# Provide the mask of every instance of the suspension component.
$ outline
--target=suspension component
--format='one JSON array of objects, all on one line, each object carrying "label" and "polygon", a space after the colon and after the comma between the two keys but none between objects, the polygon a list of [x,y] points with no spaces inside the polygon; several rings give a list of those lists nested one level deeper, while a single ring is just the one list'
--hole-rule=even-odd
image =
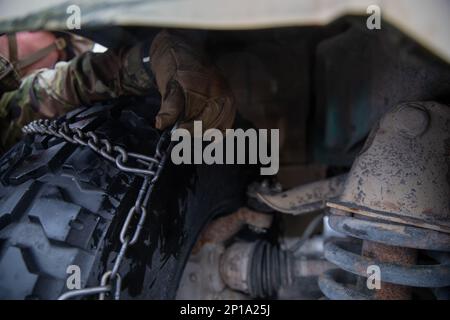
[{"label": "suspension component", "polygon": [[291,251],[283,250],[278,246],[263,240],[252,242],[237,242],[227,248],[221,259],[220,268],[220,273],[223,280],[230,288],[243,292],[255,298],[272,298],[276,297],[281,289],[287,288],[294,282],[296,278],[309,277],[315,277],[331,268],[331,264],[325,260],[317,259],[313,260],[295,257]]},{"label": "suspension component", "polygon": [[250,203],[263,211],[269,212],[274,211],[292,215],[301,215],[319,211],[326,208],[326,202],[338,196],[342,193],[344,184],[347,177],[345,173],[334,177],[298,186],[289,190],[281,191],[281,186],[276,185],[272,188],[268,187],[266,180],[262,184],[256,183],[249,186],[247,193]]},{"label": "suspension component", "polygon": [[283,285],[287,285],[292,280],[292,258],[287,252],[283,251],[267,242],[261,240],[253,243],[239,242],[232,245],[225,253],[222,258],[220,268],[220,272],[225,283],[233,289],[241,291],[246,293],[253,297],[274,297],[279,287]]},{"label": "suspension component", "polygon": [[[341,197],[326,204],[331,208],[329,222],[332,228],[352,238],[332,240],[325,244],[324,257],[341,268],[327,271],[319,278],[319,285],[325,296],[331,299],[411,299],[414,293],[412,288],[430,288],[439,293],[436,298],[444,297],[450,286],[450,179],[448,175],[450,164],[450,131],[448,125],[450,121],[450,107],[432,102],[418,103],[404,103],[394,108],[383,117],[371,133],[362,151],[352,166]],[[368,285],[372,278],[372,268],[378,269],[379,287]]]}]

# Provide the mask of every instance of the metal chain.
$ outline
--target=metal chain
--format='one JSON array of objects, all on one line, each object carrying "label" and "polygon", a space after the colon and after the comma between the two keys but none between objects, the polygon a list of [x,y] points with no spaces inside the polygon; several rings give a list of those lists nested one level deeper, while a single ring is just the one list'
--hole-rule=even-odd
[{"label": "metal chain", "polygon": [[[154,176],[155,172],[147,168],[153,168],[150,164],[158,164],[156,157],[151,157],[141,154],[128,152],[122,147],[113,144],[106,139],[100,139],[93,131],[84,132],[79,128],[70,128],[66,122],[58,124],[56,120],[40,119],[32,122],[22,128],[22,132],[26,134],[39,134],[52,136],[62,138],[71,143],[89,147],[94,151],[115,164],[120,170],[137,174]],[[140,165],[130,165],[131,161]]]},{"label": "metal chain", "polygon": [[[22,131],[26,134],[37,134],[48,135],[62,138],[71,143],[83,146],[87,146],[105,158],[114,163],[120,170],[145,176],[134,204],[130,209],[122,225],[119,238],[121,243],[121,247],[111,270],[106,271],[101,278],[100,286],[69,291],[61,295],[57,300],[61,300],[98,294],[100,300],[106,299],[106,293],[112,293],[115,300],[120,299],[121,285],[122,279],[119,273],[119,269],[126,253],[128,248],[136,243],[138,239],[146,218],[147,213],[146,209],[154,186],[159,177],[167,159],[167,152],[170,147],[170,135],[171,131],[164,131],[159,140],[156,149],[154,158],[140,154],[127,152],[124,148],[114,145],[105,139],[99,139],[97,135],[92,131],[84,132],[77,128],[70,128],[66,123],[58,124],[56,120],[51,121],[42,119],[34,121],[23,127]],[[130,232],[132,219],[137,217],[137,223],[134,227],[133,232]],[[130,165],[130,159],[134,159],[135,164],[140,164],[135,166]],[[178,126],[176,124],[172,130]]]}]

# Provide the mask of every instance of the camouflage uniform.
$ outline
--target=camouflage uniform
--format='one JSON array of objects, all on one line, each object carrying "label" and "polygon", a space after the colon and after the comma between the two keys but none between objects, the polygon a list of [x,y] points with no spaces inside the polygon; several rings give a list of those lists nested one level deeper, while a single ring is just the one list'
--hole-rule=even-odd
[{"label": "camouflage uniform", "polygon": [[123,50],[119,52],[108,51],[104,53],[87,52],[68,62],[58,62],[54,69],[41,69],[24,78],[20,86],[17,90],[4,93],[0,99],[1,145],[1,152],[5,151],[20,138],[21,127],[36,118],[51,118],[56,117],[82,105],[89,105],[96,101],[104,100],[124,95],[142,95],[148,92],[153,83],[151,74],[147,72],[140,58],[140,46],[127,50]]},{"label": "camouflage uniform", "polygon": [[68,62],[58,62],[54,69],[45,69],[39,70],[25,78],[17,90],[4,93],[0,100],[1,144],[0,148],[2,153],[14,144],[21,136],[21,127],[35,118],[51,118],[56,117],[82,105],[88,106],[95,102],[127,95],[146,95],[151,88],[156,86],[162,94],[162,106],[156,120],[156,128],[163,129],[181,117],[185,119],[181,126],[190,129],[190,120],[202,120],[205,128],[213,127],[224,129],[232,126],[235,114],[231,92],[218,71],[205,57],[200,49],[186,42],[182,37],[164,31],[156,36],[151,45],[144,43],[117,51],[109,50],[104,53],[87,52]]}]

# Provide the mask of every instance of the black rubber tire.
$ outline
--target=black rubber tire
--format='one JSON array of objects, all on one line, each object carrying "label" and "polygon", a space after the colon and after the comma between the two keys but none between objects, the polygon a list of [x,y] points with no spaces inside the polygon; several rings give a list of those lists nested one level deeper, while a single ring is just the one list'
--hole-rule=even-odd
[{"label": "black rubber tire", "polygon": [[[82,287],[98,285],[103,272],[110,269],[120,246],[118,235],[122,222],[133,203],[142,178],[118,170],[115,165],[92,151],[87,147],[76,146],[61,139],[36,135],[27,137],[1,158],[0,166],[0,299],[55,299],[66,291],[67,267],[74,264],[80,267]],[[186,167],[169,165],[170,169],[166,168],[152,197],[152,207],[143,232],[137,244],[130,249],[120,270],[123,278],[122,298],[154,298],[159,299],[174,298],[185,262],[201,228],[214,216],[234,210],[242,204],[244,199],[246,180],[240,168],[225,166],[220,169],[214,166]],[[159,135],[152,127],[153,119],[157,109],[155,99],[127,99],[108,104],[79,109],[71,112],[62,119],[84,130],[92,130],[116,144],[125,146],[127,150],[152,155]]]}]

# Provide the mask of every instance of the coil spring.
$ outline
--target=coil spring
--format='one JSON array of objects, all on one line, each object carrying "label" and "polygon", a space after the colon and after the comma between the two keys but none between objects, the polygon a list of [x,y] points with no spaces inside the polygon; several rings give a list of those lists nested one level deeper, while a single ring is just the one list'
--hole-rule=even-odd
[{"label": "coil spring", "polygon": [[[333,229],[351,237],[350,239],[333,239],[326,243],[324,247],[325,258],[342,269],[330,269],[319,277],[319,286],[325,296],[330,299],[344,300],[349,299],[410,299],[412,295],[412,288],[430,288],[435,299],[450,299],[450,234],[422,228],[405,225],[384,222],[379,220],[364,218],[356,218],[336,209],[331,209],[329,223]],[[378,266],[381,283],[381,290],[369,290],[365,280],[369,276],[368,271],[370,266]],[[418,252],[425,253],[428,258],[425,263],[415,264]]]}]

